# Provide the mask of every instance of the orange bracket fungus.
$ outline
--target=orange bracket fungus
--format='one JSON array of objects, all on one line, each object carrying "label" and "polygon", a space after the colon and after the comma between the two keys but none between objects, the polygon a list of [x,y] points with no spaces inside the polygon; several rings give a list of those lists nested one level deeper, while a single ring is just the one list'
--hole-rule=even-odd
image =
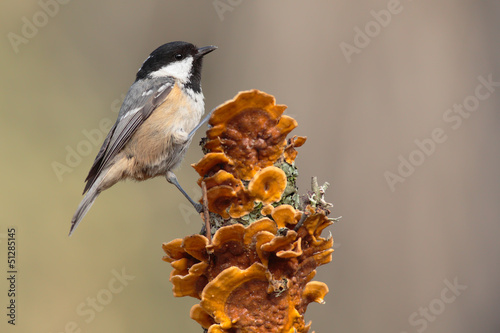
[{"label": "orange bracket fungus", "polygon": [[174,267],[170,275],[174,296],[190,296],[201,300],[191,308],[190,316],[208,332],[308,332],[311,325],[305,323],[304,317],[308,304],[312,302],[323,303],[328,290],[326,283],[313,281],[318,266],[329,263],[332,259],[333,237],[322,238],[323,230],[337,220],[328,217],[331,205],[323,197],[329,183],[319,186],[314,176],[311,190],[300,198],[296,184],[298,173],[294,161],[297,156],[296,148],[305,144],[306,137],[295,136],[289,139],[285,138],[298,124],[293,118],[283,115],[286,105],[276,105],[274,97],[257,90],[241,92],[233,99],[214,109],[209,122],[210,127],[201,144],[206,155],[193,166],[200,176],[198,183],[203,188],[206,213],[203,218],[210,227],[206,236],[197,234],[163,244],[164,260]]}]

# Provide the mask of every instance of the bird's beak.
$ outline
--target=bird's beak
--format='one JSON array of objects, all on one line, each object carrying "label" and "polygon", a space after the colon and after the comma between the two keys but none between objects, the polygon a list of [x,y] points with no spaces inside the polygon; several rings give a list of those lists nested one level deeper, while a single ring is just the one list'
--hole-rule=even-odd
[{"label": "bird's beak", "polygon": [[212,46],[207,46],[199,48],[198,48],[197,52],[196,57],[202,57],[207,54],[217,49],[219,47],[215,46],[211,45]]}]

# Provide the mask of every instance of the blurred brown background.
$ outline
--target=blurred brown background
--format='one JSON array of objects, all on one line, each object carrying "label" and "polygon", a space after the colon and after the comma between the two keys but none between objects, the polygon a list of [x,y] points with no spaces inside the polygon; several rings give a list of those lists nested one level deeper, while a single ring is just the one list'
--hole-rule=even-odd
[{"label": "blurred brown background", "polygon": [[[1,141],[0,278],[1,331],[57,333],[73,332],[201,332],[200,327],[188,317],[194,299],[174,299],[168,279],[171,267],[162,261],[161,243],[199,231],[201,222],[187,210],[184,198],[162,178],[140,183],[121,183],[101,195],[72,238],[67,237],[71,217],[81,198],[85,177],[100,146],[99,127],[103,119],[115,120],[120,98],[127,90],[144,58],[156,47],[171,40],[186,40],[201,46],[213,44],[220,48],[205,59],[203,86],[208,110],[234,96],[238,91],[257,88],[274,95],[300,123],[294,134],[309,136],[307,144],[299,150],[300,191],[308,190],[311,175],[331,184],[326,198],[335,204],[332,215],[344,217],[331,228],[336,244],[332,263],[319,269],[316,279],[327,282],[331,290],[324,305],[311,304],[306,316],[316,332],[456,332],[499,332],[500,277],[499,128],[500,87],[480,85],[479,77],[500,82],[500,3],[496,1],[256,1],[72,1],[64,3],[4,0],[1,12]],[[17,226],[18,268],[17,327],[7,326],[6,236],[8,226]],[[194,193],[196,176],[190,165],[203,155],[194,143],[177,175],[185,188]],[[69,167],[66,158],[72,149],[78,153]],[[453,112],[465,102],[472,111]],[[56,164],[67,166],[63,174],[53,171]],[[93,132],[99,143],[93,143],[84,135]],[[114,276],[124,274],[130,279],[117,280]],[[431,142],[434,129],[440,134]]]}]

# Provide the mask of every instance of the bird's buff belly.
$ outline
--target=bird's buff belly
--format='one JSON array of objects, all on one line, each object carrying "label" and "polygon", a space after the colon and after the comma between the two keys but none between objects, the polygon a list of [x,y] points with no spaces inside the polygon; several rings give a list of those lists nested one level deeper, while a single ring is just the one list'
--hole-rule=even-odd
[{"label": "bird's buff belly", "polygon": [[124,148],[122,158],[126,159],[125,173],[128,178],[132,178],[138,180],[142,180],[161,175],[165,175],[167,171],[171,170],[177,167],[185,154],[190,143],[187,139],[189,132],[196,126],[202,115],[187,114],[190,109],[182,102],[172,105],[168,100],[156,109],[131,138]]}]

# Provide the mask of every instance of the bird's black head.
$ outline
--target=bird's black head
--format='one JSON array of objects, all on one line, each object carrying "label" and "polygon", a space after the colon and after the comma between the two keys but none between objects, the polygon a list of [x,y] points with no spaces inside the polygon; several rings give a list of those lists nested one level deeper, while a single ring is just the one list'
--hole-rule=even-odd
[{"label": "bird's black head", "polygon": [[136,81],[150,77],[172,77],[184,84],[190,87],[196,92],[201,91],[201,74],[202,60],[203,56],[216,49],[218,47],[212,46],[198,48],[194,45],[186,42],[177,41],[165,44],[155,49],[144,62],[137,74]]}]

